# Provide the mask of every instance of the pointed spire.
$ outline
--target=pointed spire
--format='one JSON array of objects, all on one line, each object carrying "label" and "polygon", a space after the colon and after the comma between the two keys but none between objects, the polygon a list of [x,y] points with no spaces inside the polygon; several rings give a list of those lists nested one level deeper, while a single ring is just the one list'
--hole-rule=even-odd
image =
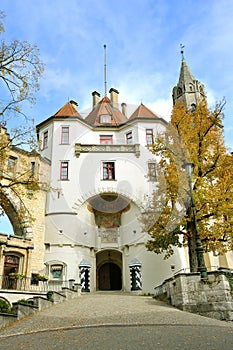
[{"label": "pointed spire", "polygon": [[191,82],[193,83],[195,80],[195,79],[188,66],[184,57],[184,52],[185,51],[181,50],[182,59],[180,73],[178,85],[185,85]]},{"label": "pointed spire", "polygon": [[202,100],[206,98],[204,90],[204,85],[202,84],[194,77],[189,68],[184,57],[184,45],[180,44],[181,52],[181,56],[182,60],[181,65],[179,79],[178,83],[173,89],[173,104],[174,104],[179,101],[183,101],[185,103],[187,110],[191,110],[195,106]]}]

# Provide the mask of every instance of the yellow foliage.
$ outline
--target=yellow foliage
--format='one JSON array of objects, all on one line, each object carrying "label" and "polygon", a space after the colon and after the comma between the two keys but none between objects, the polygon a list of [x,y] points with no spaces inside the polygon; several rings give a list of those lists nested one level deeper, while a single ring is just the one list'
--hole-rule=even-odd
[{"label": "yellow foliage", "polygon": [[185,163],[190,161],[194,165],[192,177],[193,192],[197,217],[198,227],[205,251],[215,250],[221,253],[233,248],[233,157],[226,152],[222,131],[223,109],[225,102],[221,101],[212,112],[208,108],[206,102],[201,102],[193,112],[187,112],[183,103],[179,102],[174,106],[170,123],[165,135],[161,135],[155,140],[152,152],[160,157],[160,167],[161,175],[159,179],[158,186],[150,202],[150,210],[157,213],[156,218],[148,216],[148,212],[142,216],[143,227],[151,236],[146,248],[157,253],[166,252],[166,257],[173,253],[173,246],[179,246],[186,243],[192,235],[191,225],[193,220],[190,204],[189,191],[187,180],[187,175],[183,169]]}]

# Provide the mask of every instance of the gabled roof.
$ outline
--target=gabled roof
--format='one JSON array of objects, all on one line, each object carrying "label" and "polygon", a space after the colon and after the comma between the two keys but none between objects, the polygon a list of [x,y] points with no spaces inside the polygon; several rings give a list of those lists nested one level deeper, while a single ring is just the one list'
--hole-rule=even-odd
[{"label": "gabled roof", "polygon": [[80,118],[82,118],[80,114],[78,112],[77,108],[77,104],[76,102],[71,100],[71,101],[68,102],[62,107],[54,114],[54,117],[72,117],[76,116]]},{"label": "gabled roof", "polygon": [[160,118],[155,114],[148,108],[142,103],[138,106],[138,107],[133,113],[128,120],[132,120],[137,118],[154,119]]},{"label": "gabled roof", "polygon": [[[117,126],[122,124],[126,122],[127,118],[116,108],[112,105],[110,99],[106,96],[97,104],[85,119],[86,122],[95,126],[102,126],[100,125],[107,126]],[[102,115],[107,115],[111,116],[111,119],[110,123],[104,123],[100,120]]]}]

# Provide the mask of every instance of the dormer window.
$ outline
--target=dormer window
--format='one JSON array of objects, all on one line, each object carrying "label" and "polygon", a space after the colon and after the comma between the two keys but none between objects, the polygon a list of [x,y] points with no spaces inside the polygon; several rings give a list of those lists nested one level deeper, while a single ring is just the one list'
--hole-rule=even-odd
[{"label": "dormer window", "polygon": [[111,122],[111,115],[105,114],[104,114],[100,116],[100,123],[106,124],[110,124]]}]

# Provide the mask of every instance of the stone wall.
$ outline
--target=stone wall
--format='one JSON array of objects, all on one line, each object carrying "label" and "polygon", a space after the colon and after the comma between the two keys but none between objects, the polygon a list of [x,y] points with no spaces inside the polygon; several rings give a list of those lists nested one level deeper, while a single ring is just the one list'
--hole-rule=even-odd
[{"label": "stone wall", "polygon": [[164,282],[163,285],[157,288],[157,296],[155,297],[168,301],[172,305],[182,310],[222,320],[226,320],[233,321],[233,298],[229,282],[225,275],[217,271],[208,273],[208,280],[202,280],[199,273],[180,273],[169,279]]},{"label": "stone wall", "polygon": [[[44,247],[45,225],[45,212],[46,194],[49,189],[50,167],[50,162],[42,157],[35,151],[30,152],[11,145],[9,146],[2,162],[2,166],[0,170],[0,179],[1,185],[0,198],[0,202],[13,227],[14,233],[12,236],[0,233],[0,275],[3,276],[6,272],[4,270],[5,256],[10,255],[14,255],[20,258],[18,272],[29,278],[32,273],[38,273],[44,269]],[[1,137],[4,133],[8,139],[9,137],[5,128],[0,128]]]}]

